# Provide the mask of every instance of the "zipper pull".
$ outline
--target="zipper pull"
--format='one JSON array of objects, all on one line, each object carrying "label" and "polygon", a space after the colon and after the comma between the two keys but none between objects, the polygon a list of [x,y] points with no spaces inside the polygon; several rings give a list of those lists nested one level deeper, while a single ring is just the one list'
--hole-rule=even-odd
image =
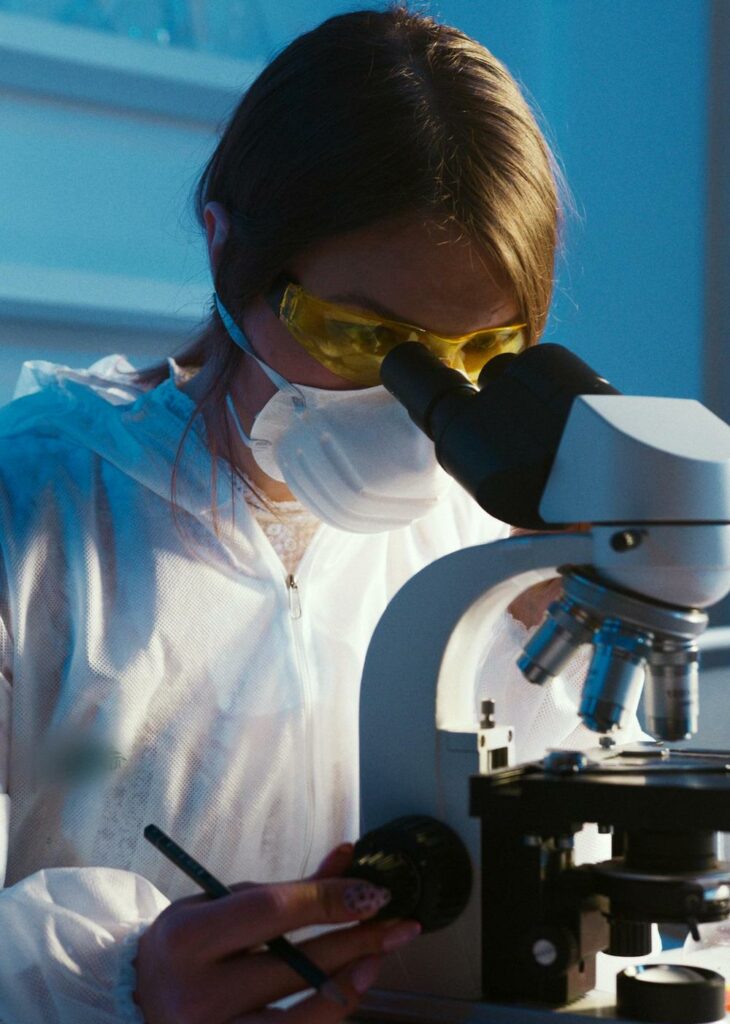
[{"label": "zipper pull", "polygon": [[300,595],[299,589],[295,578],[293,574],[289,574],[286,578],[286,583],[288,591],[289,601],[289,607],[291,618],[296,619],[300,619],[302,613]]}]

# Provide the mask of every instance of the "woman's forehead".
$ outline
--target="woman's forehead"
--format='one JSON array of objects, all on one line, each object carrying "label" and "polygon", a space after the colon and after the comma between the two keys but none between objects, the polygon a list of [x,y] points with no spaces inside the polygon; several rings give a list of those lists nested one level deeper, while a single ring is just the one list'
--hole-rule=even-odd
[{"label": "woman's forehead", "polygon": [[520,311],[508,281],[478,253],[475,246],[453,225],[441,226],[414,216],[409,219],[381,222],[318,242],[293,262],[291,269],[302,285],[320,298],[373,311],[378,315],[413,323],[444,334],[461,334],[494,324],[506,323],[519,317]]}]

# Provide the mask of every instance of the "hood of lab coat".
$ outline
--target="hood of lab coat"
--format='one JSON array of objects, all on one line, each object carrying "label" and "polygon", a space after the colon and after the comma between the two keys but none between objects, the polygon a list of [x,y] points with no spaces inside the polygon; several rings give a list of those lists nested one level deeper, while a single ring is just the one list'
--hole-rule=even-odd
[{"label": "hood of lab coat", "polygon": [[[94,451],[147,488],[169,501],[172,491],[172,472],[186,425],[194,409],[194,402],[176,386],[180,375],[175,362],[169,359],[170,377],[156,388],[144,391],[127,375],[135,369],[122,355],[105,357],[87,370],[78,370],[44,361],[27,362],[23,365],[13,401],[0,409],[0,439],[31,432],[41,435],[63,438]],[[212,508],[212,466],[201,417],[197,417],[185,440],[178,466],[174,500],[180,507],[198,517],[205,518]],[[224,462],[218,466],[218,508],[222,513],[232,500],[230,476]]]}]

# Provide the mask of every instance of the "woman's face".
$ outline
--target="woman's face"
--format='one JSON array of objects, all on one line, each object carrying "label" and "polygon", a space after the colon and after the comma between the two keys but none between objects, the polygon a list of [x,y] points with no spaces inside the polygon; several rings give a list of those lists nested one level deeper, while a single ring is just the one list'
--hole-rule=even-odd
[{"label": "woman's face", "polygon": [[[460,336],[481,328],[514,323],[522,317],[510,288],[491,273],[471,243],[452,228],[441,228],[414,217],[379,223],[315,244],[286,269],[307,291],[323,299],[429,329],[441,335]],[[355,386],[322,366],[301,347],[262,297],[251,304],[244,314],[243,327],[260,358],[291,381],[323,388],[350,389]]]},{"label": "woman's face", "polygon": [[[415,325],[445,336],[459,336],[484,328],[515,323],[523,318],[509,284],[490,269],[471,243],[452,226],[440,227],[416,215],[377,223],[318,243],[294,260],[286,269],[303,288],[319,298]],[[291,382],[327,389],[347,390],[356,386],[319,364],[296,340],[261,295],[244,312],[242,326],[257,355]],[[244,428],[249,432],[255,417],[277,390],[254,359],[243,359],[230,390]],[[262,473],[248,448],[233,434],[231,457],[274,501],[292,497],[286,486]],[[227,230],[227,216],[218,203],[208,203],[205,213],[211,263],[215,267]],[[205,383],[204,373],[184,387],[195,399]]]}]

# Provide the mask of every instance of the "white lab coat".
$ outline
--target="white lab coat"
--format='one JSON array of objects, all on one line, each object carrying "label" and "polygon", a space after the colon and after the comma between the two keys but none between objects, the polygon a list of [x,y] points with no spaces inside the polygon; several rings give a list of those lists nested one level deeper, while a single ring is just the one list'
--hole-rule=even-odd
[{"label": "white lab coat", "polygon": [[[0,411],[0,785],[0,843],[7,841],[7,873],[0,899],[0,1020],[5,1024],[89,1024],[142,1019],[132,1000],[132,957],[138,935],[170,901],[198,890],[142,837],[143,826],[155,822],[224,881],[293,879],[312,871],[331,846],[357,836],[357,724],[359,679],[369,638],[390,597],[414,572],[450,550],[506,536],[507,527],[485,515],[456,485],[436,510],[410,527],[375,535],[354,535],[321,526],[299,566],[297,595],[286,585],[284,569],[240,494],[234,503],[225,465],[219,466],[218,499],[223,531],[216,537],[211,514],[209,455],[199,426],[188,435],[177,482],[177,525],[170,510],[171,468],[192,403],[172,379],[144,394],[119,377],[120,359],[79,374],[39,363],[25,369],[20,398]],[[577,726],[575,685],[543,691],[522,682],[513,666],[519,626],[505,620],[495,661],[517,682],[514,708],[528,708],[531,756],[563,741]]]}]

